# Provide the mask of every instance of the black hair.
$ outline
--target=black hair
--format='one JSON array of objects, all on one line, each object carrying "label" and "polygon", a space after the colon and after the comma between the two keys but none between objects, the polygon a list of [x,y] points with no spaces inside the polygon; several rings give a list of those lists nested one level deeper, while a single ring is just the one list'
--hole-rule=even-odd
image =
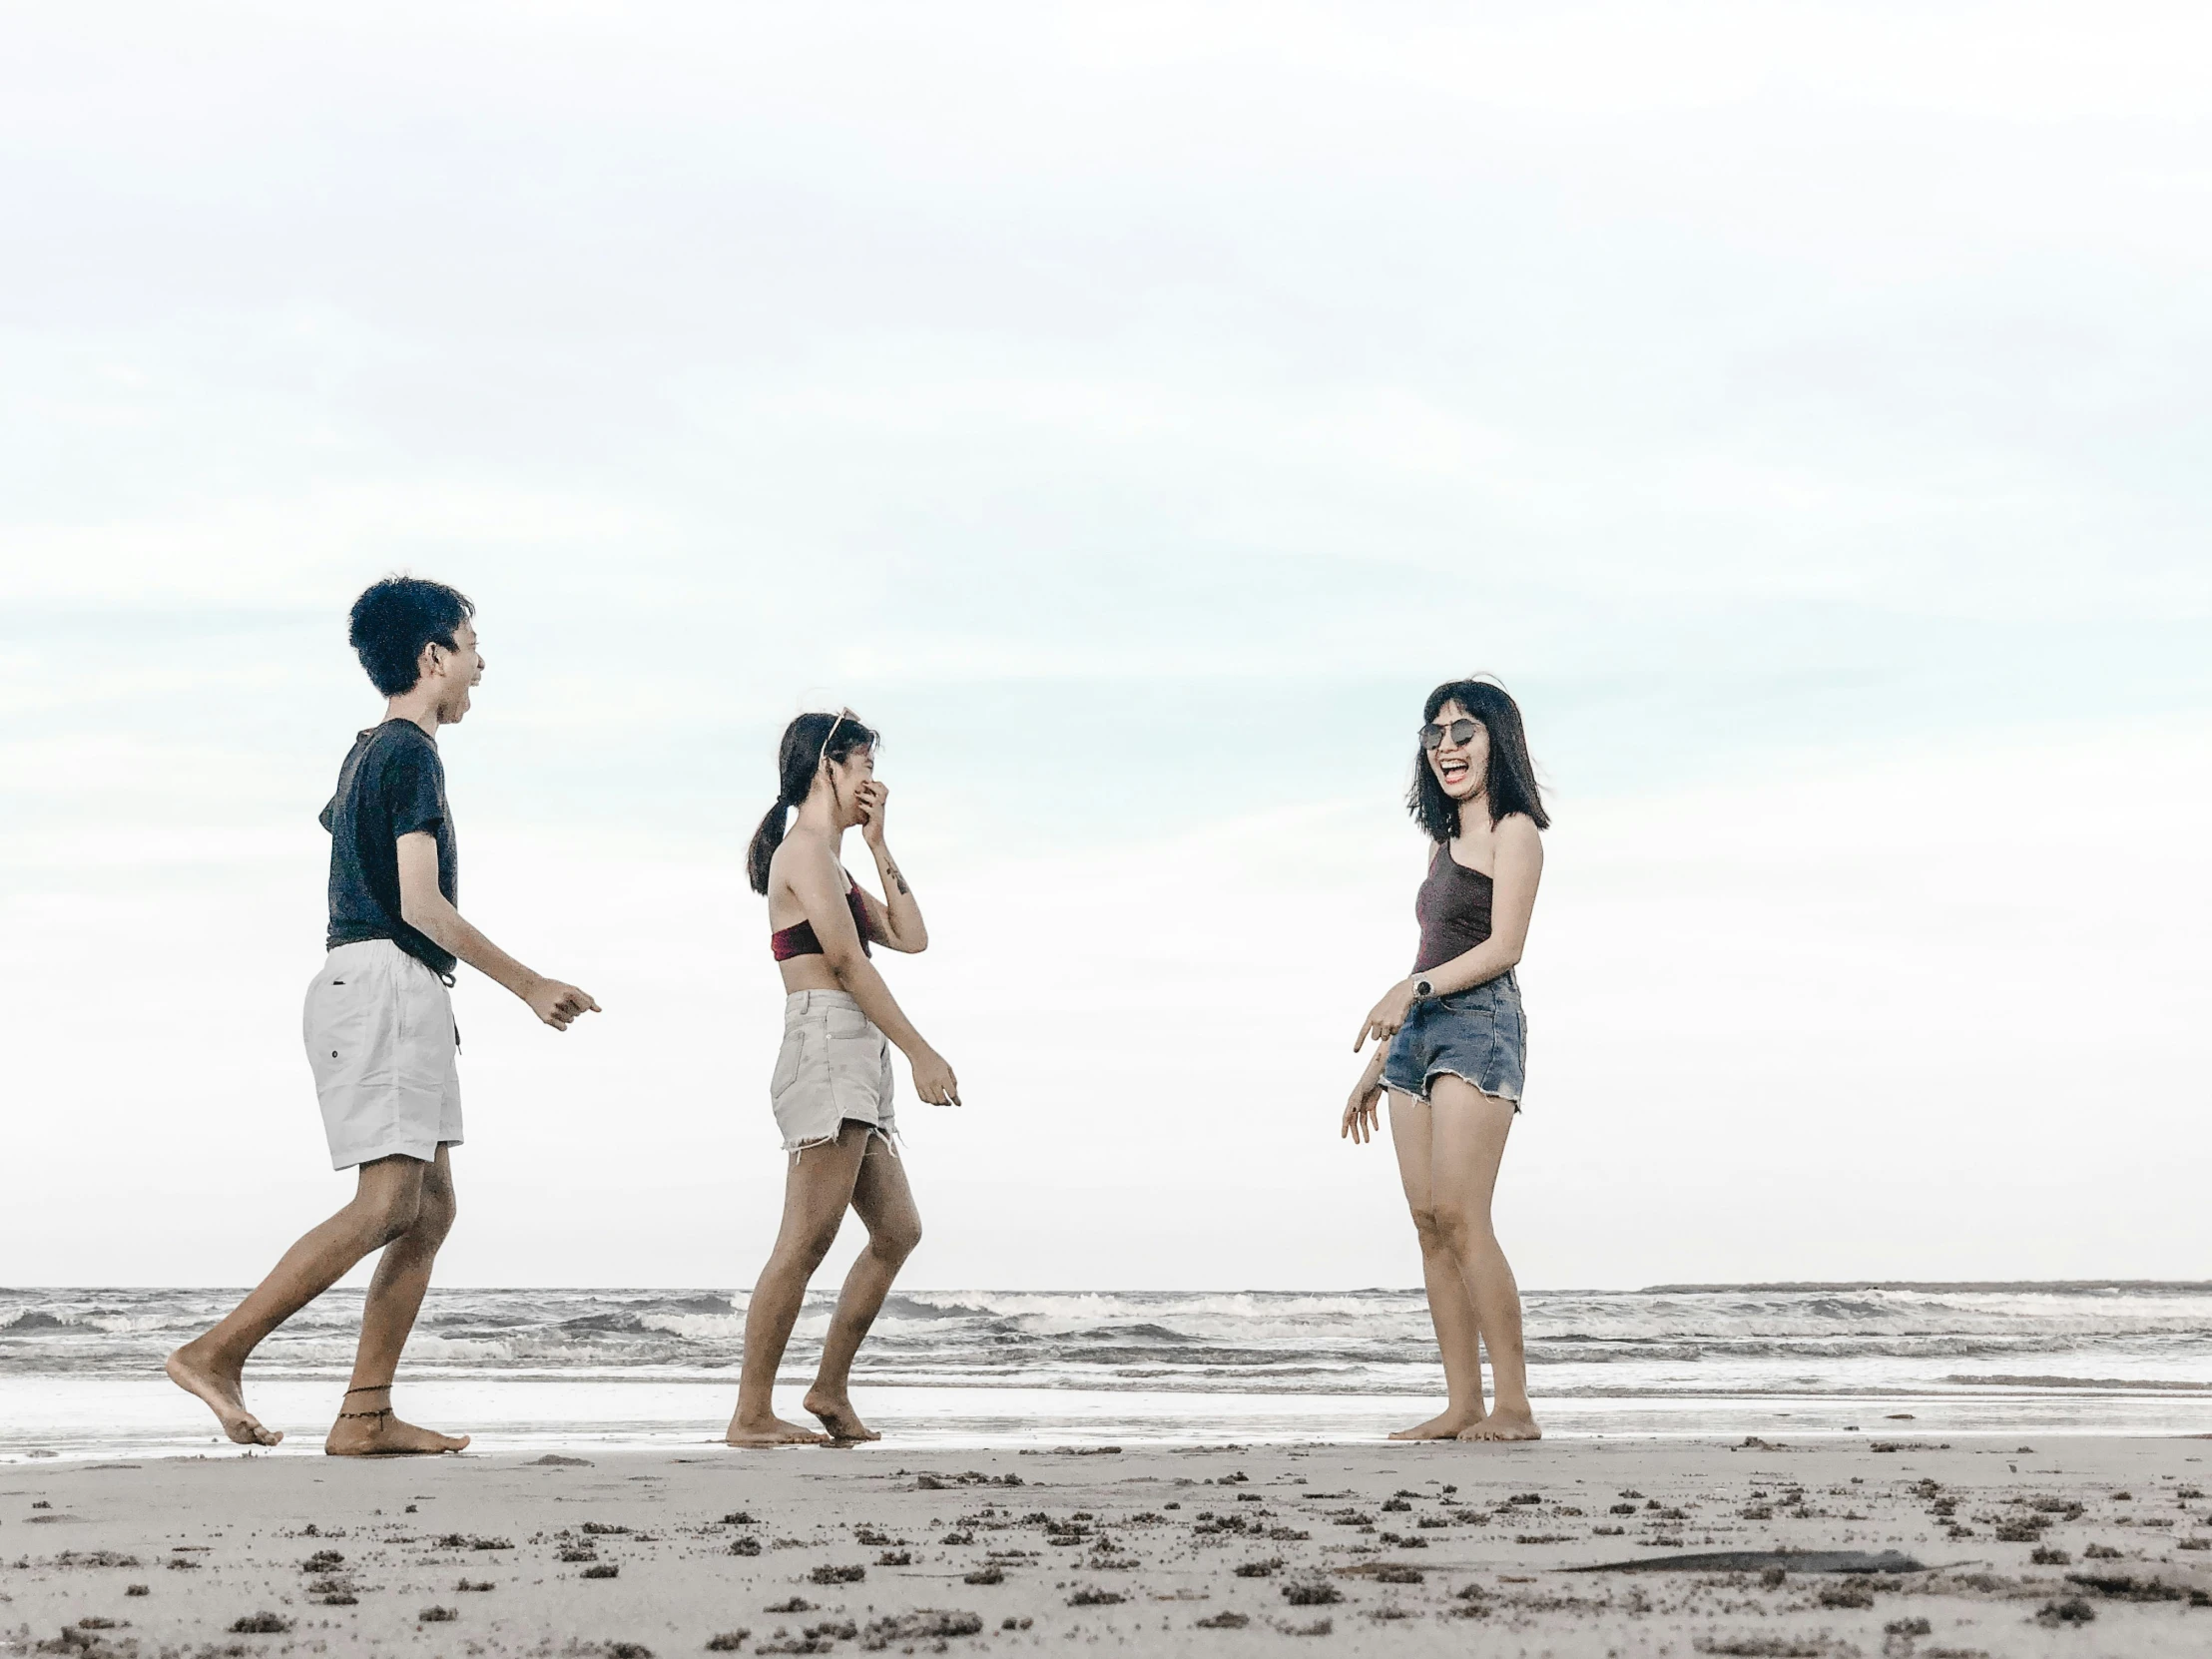
[{"label": "black hair", "polygon": [[776,802],[762,820],[747,849],[747,874],[755,892],[767,894],[771,859],[787,834],[787,814],[805,801],[825,758],[841,764],[855,751],[875,747],[879,735],[847,711],[838,713],[810,712],[797,717],[786,727],[779,750],[780,791]]},{"label": "black hair", "polygon": [[[1549,828],[1550,820],[1542,804],[1518,706],[1502,686],[1488,679],[1474,678],[1440,684],[1427,696],[1423,711],[1423,723],[1433,723],[1444,705],[1455,702],[1487,730],[1488,762],[1483,794],[1493,824],[1514,813],[1526,814],[1539,830]],[[1445,794],[1430,765],[1426,750],[1416,747],[1414,780],[1405,801],[1410,815],[1436,843],[1446,842],[1459,832],[1459,805]]]},{"label": "black hair", "polygon": [[359,596],[350,610],[348,638],[372,684],[388,698],[411,692],[420,679],[420,658],[425,646],[434,643],[457,651],[456,630],[476,613],[473,601],[450,586],[416,577],[392,576],[373,584]]}]

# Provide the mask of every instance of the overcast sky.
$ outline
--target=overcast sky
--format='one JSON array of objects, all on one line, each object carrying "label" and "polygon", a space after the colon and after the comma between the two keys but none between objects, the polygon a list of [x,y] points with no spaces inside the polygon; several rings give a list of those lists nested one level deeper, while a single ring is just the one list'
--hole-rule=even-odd
[{"label": "overcast sky", "polygon": [[0,96],[0,1075],[8,1139],[0,1282],[248,1282],[350,1188],[328,1170],[296,1018],[319,948],[326,840],[313,823],[351,736],[379,707],[342,643],[351,595],[394,568],[454,581],[478,599],[489,671],[473,717],[443,740],[471,918],[608,1009],[563,1038],[465,975],[463,1214],[443,1270],[456,1283],[748,1284],[772,1234],[783,1169],[765,1095],[781,1000],[739,851],[772,793],[774,736],[797,709],[847,701],[885,731],[894,837],[938,941],[890,982],[964,1080],[960,1114],[903,1104],[929,1287],[1411,1285],[1418,1270],[1387,1150],[1337,1142],[1359,1016],[1409,964],[1421,848],[1398,806],[1425,689],[1488,668],[1519,693],[1558,816],[1523,981],[1532,1032],[1527,1100],[1500,1189],[1505,1239],[1527,1286],[1828,1277],[2202,1276],[2212,1144],[2212,148],[2200,79],[2212,23],[2188,6],[9,6]]}]

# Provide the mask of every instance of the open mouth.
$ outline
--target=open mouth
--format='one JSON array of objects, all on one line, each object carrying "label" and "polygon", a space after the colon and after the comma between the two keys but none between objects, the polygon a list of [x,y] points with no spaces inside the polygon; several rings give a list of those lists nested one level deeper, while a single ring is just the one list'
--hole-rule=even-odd
[{"label": "open mouth", "polygon": [[1439,777],[1444,784],[1450,785],[1464,780],[1468,772],[1468,764],[1463,760],[1440,761],[1438,768]]}]

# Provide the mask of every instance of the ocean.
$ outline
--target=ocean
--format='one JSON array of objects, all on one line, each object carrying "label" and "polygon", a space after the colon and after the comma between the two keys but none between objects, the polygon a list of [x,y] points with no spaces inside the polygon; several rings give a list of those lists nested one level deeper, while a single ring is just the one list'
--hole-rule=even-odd
[{"label": "ocean", "polygon": [[[1709,1286],[1525,1294],[1531,1389],[1549,1434],[1929,1437],[2045,1432],[2212,1433],[2212,1283],[2117,1283]],[[1421,1418],[1441,1395],[1441,1373],[1418,1291],[1342,1292],[902,1292],[890,1298],[854,1374],[854,1399],[871,1422],[902,1443],[1028,1445],[1368,1438]],[[402,1369],[402,1411],[419,1421],[476,1434],[484,1447],[695,1444],[717,1439],[734,1401],[746,1296],[722,1291],[433,1289]],[[188,1452],[215,1440],[205,1410],[161,1378],[162,1357],[225,1312],[239,1292],[138,1289],[0,1290],[0,1458]],[[249,1403],[291,1435],[285,1449],[314,1449],[349,1366],[360,1294],[335,1291],[267,1342],[249,1372]],[[830,1304],[825,1293],[810,1300],[784,1369],[794,1390],[808,1380]]]}]

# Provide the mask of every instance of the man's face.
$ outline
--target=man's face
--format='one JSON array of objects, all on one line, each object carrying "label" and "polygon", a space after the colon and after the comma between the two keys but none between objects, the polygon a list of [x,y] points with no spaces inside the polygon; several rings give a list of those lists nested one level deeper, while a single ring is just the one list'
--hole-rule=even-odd
[{"label": "man's face", "polygon": [[482,680],[485,664],[479,649],[477,633],[472,623],[464,621],[454,631],[455,646],[451,650],[433,641],[425,650],[428,670],[439,682],[435,707],[440,724],[458,724],[471,708],[471,689]]}]

